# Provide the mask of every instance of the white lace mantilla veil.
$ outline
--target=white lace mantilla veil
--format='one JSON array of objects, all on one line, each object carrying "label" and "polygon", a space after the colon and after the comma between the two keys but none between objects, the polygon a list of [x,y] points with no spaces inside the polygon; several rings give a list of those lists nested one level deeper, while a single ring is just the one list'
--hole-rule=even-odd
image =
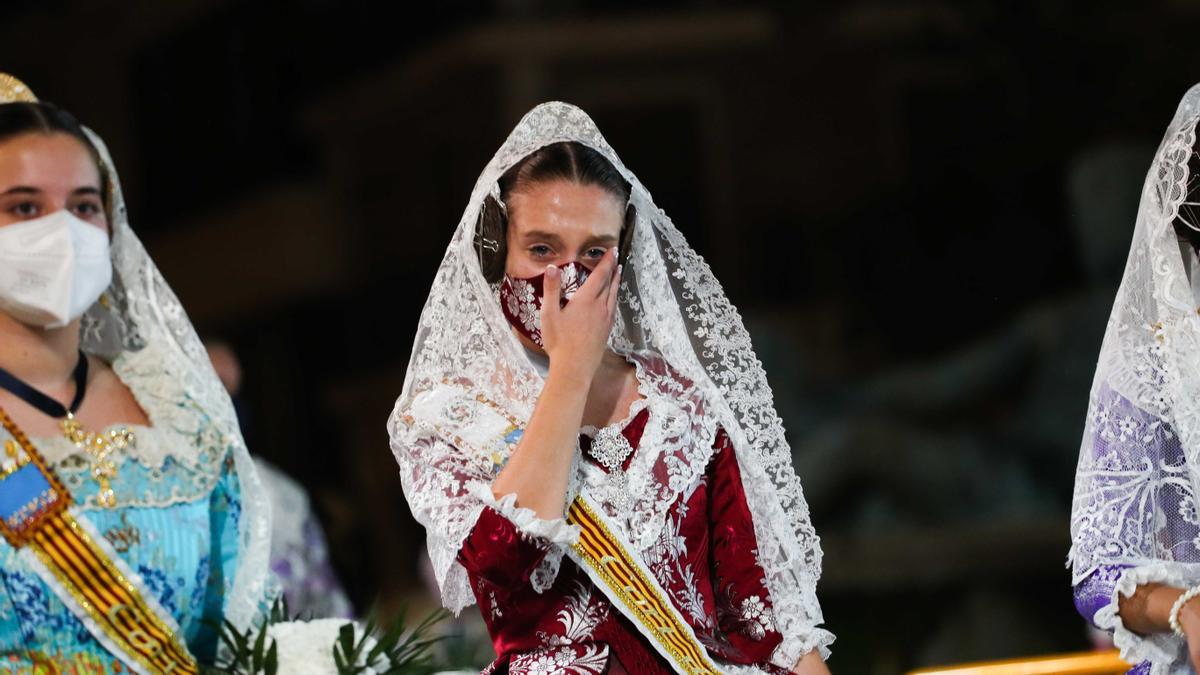
[{"label": "white lace mantilla veil", "polygon": [[[1076,478],[1071,520],[1072,544],[1068,560],[1074,585],[1104,566],[1125,566],[1117,582],[1117,592],[1128,596],[1136,586],[1155,582],[1187,587],[1200,582],[1200,524],[1196,501],[1200,481],[1200,304],[1193,290],[1200,278],[1200,263],[1190,249],[1180,245],[1173,223],[1178,217],[1196,227],[1197,176],[1190,175],[1200,109],[1199,84],[1187,92],[1165,134],[1144,183],[1128,260],[1107,327],[1092,387]],[[1122,627],[1115,599],[1095,615],[1097,625],[1112,630],[1125,658],[1131,662],[1152,661],[1154,673],[1190,672],[1181,640],[1168,633],[1140,637]]]},{"label": "white lace mantilla veil", "polygon": [[[405,492],[415,517],[427,528],[428,547],[444,605],[456,613],[474,602],[465,570],[455,559],[483,507],[481,487],[489,486],[502,459],[491,449],[466,448],[442,429],[457,412],[422,420],[414,403],[424,393],[449,385],[471,392],[473,398],[499,404],[524,427],[544,383],[501,312],[497,290],[485,281],[475,249],[475,229],[481,205],[505,172],[534,151],[555,142],[576,141],[601,153],[629,182],[637,217],[624,268],[618,315],[609,346],[621,353],[659,354],[681,377],[639,366],[640,385],[651,409],[690,397],[682,429],[679,416],[653,414],[629,472],[629,494],[636,496],[624,534],[641,551],[653,545],[663,528],[668,507],[704,472],[718,425],[726,430],[735,448],[758,542],[758,553],[784,641],[772,660],[790,667],[801,655],[818,647],[826,656],[833,636],[817,626],[823,621],[815,592],[822,553],[763,370],[741,318],[709,268],[611,148],[587,113],[567,103],[543,103],[524,116],[481,174],[437,272],[421,316],[404,385],[388,425]],[[534,587],[545,588],[553,581],[561,555],[550,557],[550,568]],[[602,488],[588,494],[612,514]],[[582,480],[575,474],[569,498]]]},{"label": "white lace mantilla veil", "polygon": [[[209,415],[232,447],[242,500],[239,524],[239,562],[232,592],[226,599],[225,618],[244,629],[261,613],[261,601],[269,591],[269,544],[271,529],[269,504],[242,438],[230,397],[217,377],[207,353],[181,305],[130,226],[117,172],[107,147],[97,134],[84,128],[101,159],[101,170],[108,180],[113,274],[110,287],[97,303],[87,311],[81,322],[82,349],[110,361],[123,353],[151,349],[173,376],[177,376],[188,395]],[[36,100],[27,88],[10,76],[0,73],[0,104]],[[174,455],[186,449],[173,447]]]}]

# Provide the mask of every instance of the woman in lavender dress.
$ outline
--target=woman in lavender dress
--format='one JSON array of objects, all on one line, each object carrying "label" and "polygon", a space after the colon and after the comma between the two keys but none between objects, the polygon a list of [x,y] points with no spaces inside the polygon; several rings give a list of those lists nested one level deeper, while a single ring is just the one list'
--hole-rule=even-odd
[{"label": "woman in lavender dress", "polygon": [[1126,661],[1137,664],[1132,672],[1160,674],[1193,673],[1200,665],[1200,602],[1192,601],[1200,595],[1200,525],[1196,497],[1200,490],[1200,251],[1200,215],[1196,129],[1200,113],[1200,85],[1187,92],[1157,152],[1145,182],[1128,261],[1107,328],[1094,380],[1077,473],[1071,525],[1072,545],[1069,557],[1077,608],[1095,626],[1111,632]]}]

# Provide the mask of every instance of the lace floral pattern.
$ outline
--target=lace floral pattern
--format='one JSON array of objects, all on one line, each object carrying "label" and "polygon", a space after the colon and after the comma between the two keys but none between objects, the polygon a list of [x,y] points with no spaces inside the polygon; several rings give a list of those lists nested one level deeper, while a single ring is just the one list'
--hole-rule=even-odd
[{"label": "lace floral pattern", "polygon": [[[1068,560],[1076,586],[1104,566],[1125,566],[1119,586],[1126,594],[1144,580],[1200,565],[1200,523],[1197,517],[1196,497],[1200,468],[1200,317],[1173,222],[1184,204],[1195,204],[1197,177],[1189,174],[1200,110],[1200,85],[1186,93],[1160,145],[1146,179],[1124,276],[1116,297],[1100,353],[1078,463],[1071,522],[1072,543]],[[1187,665],[1161,636],[1140,637],[1121,628],[1114,601],[1094,614],[1097,625],[1114,631],[1119,645],[1130,658],[1150,660],[1153,673],[1172,672]],[[1193,584],[1198,577],[1191,572],[1185,575]]]},{"label": "lace floral pattern", "polygon": [[[82,349],[112,362],[146,350],[170,364],[175,382],[206,416],[214,431],[221,435],[232,455],[241,489],[243,514],[241,520],[239,565],[226,617],[238,626],[247,627],[259,611],[259,600],[271,592],[268,574],[270,529],[270,514],[266,499],[239,431],[232,403],[213,370],[205,350],[180,303],[131,228],[117,172],[108,149],[100,137],[85,128],[85,132],[100,156],[101,169],[107,179],[113,277],[110,287],[81,320]],[[189,457],[186,452],[178,451],[172,459],[183,465],[204,464],[208,459]],[[167,444],[145,443],[141,449],[165,448]]]},{"label": "lace floral pattern", "polygon": [[[122,488],[116,493],[114,507],[138,506],[163,507],[204,499],[212,490],[221,473],[221,464],[229,455],[233,446],[204,409],[181,385],[176,375],[178,368],[168,351],[149,346],[137,352],[122,354],[113,364],[114,371],[133,394],[150,419],[151,427],[133,425],[134,442],[114,456]],[[63,436],[57,435],[32,439],[84,511],[106,508],[100,504],[97,486],[92,477],[93,464],[89,454]],[[0,440],[9,436],[0,429]],[[128,425],[113,425],[110,430]]]},{"label": "lace floral pattern", "polygon": [[[643,384],[659,394],[658,400],[687,408],[688,415],[654,415],[663,426],[653,430],[655,451],[636,458],[630,469],[629,491],[637,496],[625,532],[636,546],[647,547],[659,538],[669,505],[701,472],[708,458],[688,456],[688,448],[706,450],[718,426],[728,429],[746,473],[747,493],[769,592],[776,601],[778,625],[787,638],[779,660],[790,667],[807,650],[826,647],[833,637],[815,627],[823,620],[814,590],[820,574],[821,550],[763,370],[741,319],[707,265],[689,246],[643,185],[623,164],[584,111],[564,103],[543,103],[524,117],[481,174],[436,275],[421,318],[405,382],[389,424],[392,447],[400,464],[410,505],[430,532],[430,553],[446,607],[457,610],[471,602],[469,584],[453,558],[481,506],[463,495],[466,480],[484,480],[488,473],[479,457],[453,457],[455,445],[428,435],[429,427],[404,423],[416,398],[450,381],[503,406],[524,427],[544,383],[509,328],[493,288],[484,280],[474,248],[474,230],[482,202],[505,171],[537,148],[560,141],[576,141],[600,151],[630,183],[637,216],[622,282],[618,315],[610,343],[617,351],[659,354],[675,375],[650,373]],[[602,495],[593,495],[607,510],[612,501]],[[440,467],[441,478],[434,476],[430,467]]]},{"label": "lace floral pattern", "polygon": [[535,294],[535,289],[531,281],[509,278],[507,282],[511,291],[510,293],[502,293],[501,297],[506,304],[510,316],[514,317],[526,330],[528,334],[532,335],[535,342],[541,345],[540,336],[541,325],[540,320],[540,309]]}]

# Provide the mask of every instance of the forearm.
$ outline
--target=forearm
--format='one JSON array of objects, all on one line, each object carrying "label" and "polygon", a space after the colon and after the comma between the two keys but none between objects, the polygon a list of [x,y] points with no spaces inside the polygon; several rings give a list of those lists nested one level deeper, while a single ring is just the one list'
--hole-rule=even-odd
[{"label": "forearm", "polygon": [[800,675],[829,675],[830,671],[817,650],[813,650],[804,655],[793,668],[793,673]]},{"label": "forearm", "polygon": [[589,385],[586,379],[565,369],[556,369],[552,366],[533,413],[520,441],[505,466],[492,484],[493,493],[500,497],[516,493],[517,505],[533,510],[539,518],[550,520],[562,518],[566,491]]},{"label": "forearm", "polygon": [[1169,616],[1172,607],[1184,590],[1160,584],[1148,584],[1138,587],[1132,596],[1119,598],[1119,614],[1122,622],[1127,629],[1143,635],[1153,633],[1170,631]]}]

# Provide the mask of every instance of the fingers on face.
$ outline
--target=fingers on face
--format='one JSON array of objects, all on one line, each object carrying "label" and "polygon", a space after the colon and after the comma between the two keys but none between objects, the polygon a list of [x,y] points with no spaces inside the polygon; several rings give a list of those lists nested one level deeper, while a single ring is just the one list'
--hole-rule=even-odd
[{"label": "fingers on face", "polygon": [[547,267],[544,278],[543,285],[543,295],[542,312],[545,313],[549,311],[557,311],[560,305],[561,285],[561,273],[558,268],[551,265]]},{"label": "fingers on face", "polygon": [[608,250],[596,267],[593,272],[593,276],[601,277],[599,283],[599,287],[596,291],[596,297],[605,299],[615,277],[617,253],[616,246]]},{"label": "fingers on face", "polygon": [[609,292],[607,300],[607,304],[610,315],[614,313],[617,305],[620,291],[621,270],[621,266],[618,266],[614,273],[613,281],[610,285]]}]

